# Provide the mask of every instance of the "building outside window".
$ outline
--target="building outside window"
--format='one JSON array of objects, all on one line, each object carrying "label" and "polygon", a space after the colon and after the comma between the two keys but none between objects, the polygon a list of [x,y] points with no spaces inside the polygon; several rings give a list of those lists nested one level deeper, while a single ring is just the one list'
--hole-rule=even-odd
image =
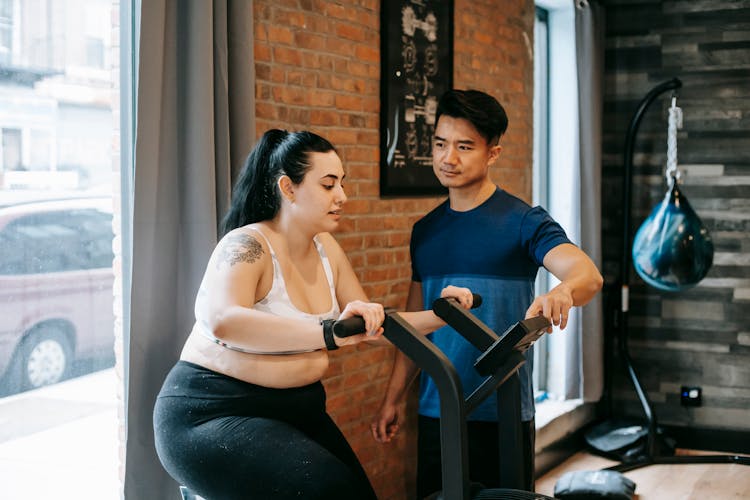
[{"label": "building outside window", "polygon": [[118,41],[118,0],[0,0],[0,413],[4,418],[0,436],[0,473],[3,498],[119,499],[117,381],[114,371],[116,254],[115,225],[119,184],[118,143]]}]

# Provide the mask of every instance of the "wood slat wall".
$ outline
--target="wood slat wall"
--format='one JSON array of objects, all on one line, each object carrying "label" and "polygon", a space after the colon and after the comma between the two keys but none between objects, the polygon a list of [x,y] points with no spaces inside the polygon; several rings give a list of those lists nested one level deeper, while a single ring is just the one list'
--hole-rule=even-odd
[{"label": "wood slat wall", "polygon": [[[604,270],[609,304],[619,304],[619,290],[616,284],[620,263],[622,205],[621,184],[623,148],[627,126],[640,100],[657,84],[676,76],[684,82],[677,103],[683,110],[684,126],[678,134],[678,162],[684,178],[683,191],[711,233],[715,248],[714,264],[707,277],[695,288],[681,292],[660,292],[644,284],[634,273],[631,279],[630,328],[631,355],[661,423],[683,426],[750,431],[750,218],[750,0],[725,1],[689,0],[672,1],[613,0],[604,2],[607,18],[605,63],[606,69],[603,162],[603,210]],[[665,93],[645,112],[635,146],[632,235],[665,193],[667,111],[671,94]],[[618,363],[613,363],[615,409],[638,417],[642,414],[633,389]],[[703,387],[703,405],[697,409],[680,406],[679,392],[682,384]],[[613,309],[605,313],[611,326]]]}]

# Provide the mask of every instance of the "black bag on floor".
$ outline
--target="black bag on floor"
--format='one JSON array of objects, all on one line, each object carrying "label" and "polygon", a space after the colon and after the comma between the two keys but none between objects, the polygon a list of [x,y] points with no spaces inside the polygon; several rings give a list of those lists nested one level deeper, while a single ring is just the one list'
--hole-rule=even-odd
[{"label": "black bag on floor", "polygon": [[569,472],[562,475],[555,484],[554,497],[563,500],[597,500],[601,499],[614,500],[631,500],[635,491],[636,484],[619,472],[606,470],[597,470],[595,471],[581,471]]}]

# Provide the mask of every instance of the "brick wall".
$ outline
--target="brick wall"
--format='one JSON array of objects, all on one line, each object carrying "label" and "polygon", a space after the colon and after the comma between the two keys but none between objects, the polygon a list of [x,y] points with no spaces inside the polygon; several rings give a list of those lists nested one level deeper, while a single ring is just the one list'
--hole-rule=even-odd
[{"label": "brick wall", "polygon": [[[382,302],[386,307],[403,308],[410,276],[408,245],[412,224],[439,202],[440,198],[409,198],[379,199],[379,179],[380,3],[376,0],[256,0],[254,4],[255,26],[256,104],[257,136],[272,127],[314,130],[332,141],[339,151],[347,172],[346,190],[349,196],[345,219],[336,237],[346,251],[371,300]],[[508,0],[503,2],[455,0],[454,85],[458,88],[477,88],[495,95],[507,109],[510,123],[501,160],[492,174],[495,182],[525,199],[530,199],[531,185],[533,65],[532,48],[534,6],[532,0]],[[412,498],[415,470],[415,419],[406,422],[396,442],[386,446],[375,443],[368,428],[384,394],[393,355],[392,347],[365,347],[334,352],[330,372],[325,380],[329,410],[346,435],[364,465],[381,499]],[[414,406],[413,394],[409,406]]]},{"label": "brick wall", "polygon": [[[641,98],[655,85],[676,76],[684,82],[677,103],[683,109],[684,128],[678,133],[678,166],[683,172],[683,192],[710,231],[715,246],[714,263],[706,278],[695,288],[682,292],[661,292],[645,285],[637,275],[631,276],[630,333],[631,356],[661,424],[678,426],[750,431],[750,331],[747,308],[750,303],[750,139],[750,61],[748,57],[750,8],[749,2],[644,1],[607,0],[606,69],[603,176],[603,239],[605,280],[611,285],[618,275],[621,241],[621,184],[622,154],[626,128]],[[664,93],[644,114],[634,153],[632,235],[665,192],[667,110],[670,93]],[[631,384],[618,371],[615,383],[615,397],[619,411],[641,417],[642,413]],[[697,408],[680,407],[679,394],[681,384],[703,386],[703,407]]]}]

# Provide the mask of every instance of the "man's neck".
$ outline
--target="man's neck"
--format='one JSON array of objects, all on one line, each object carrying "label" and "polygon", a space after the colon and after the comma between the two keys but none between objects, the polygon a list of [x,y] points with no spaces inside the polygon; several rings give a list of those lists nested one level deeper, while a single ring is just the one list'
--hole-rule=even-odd
[{"label": "man's neck", "polygon": [[455,188],[449,189],[449,198],[450,208],[456,211],[463,212],[471,210],[479,206],[492,196],[496,189],[496,187],[489,179],[485,179],[482,183],[475,186],[467,186],[460,188]]}]

